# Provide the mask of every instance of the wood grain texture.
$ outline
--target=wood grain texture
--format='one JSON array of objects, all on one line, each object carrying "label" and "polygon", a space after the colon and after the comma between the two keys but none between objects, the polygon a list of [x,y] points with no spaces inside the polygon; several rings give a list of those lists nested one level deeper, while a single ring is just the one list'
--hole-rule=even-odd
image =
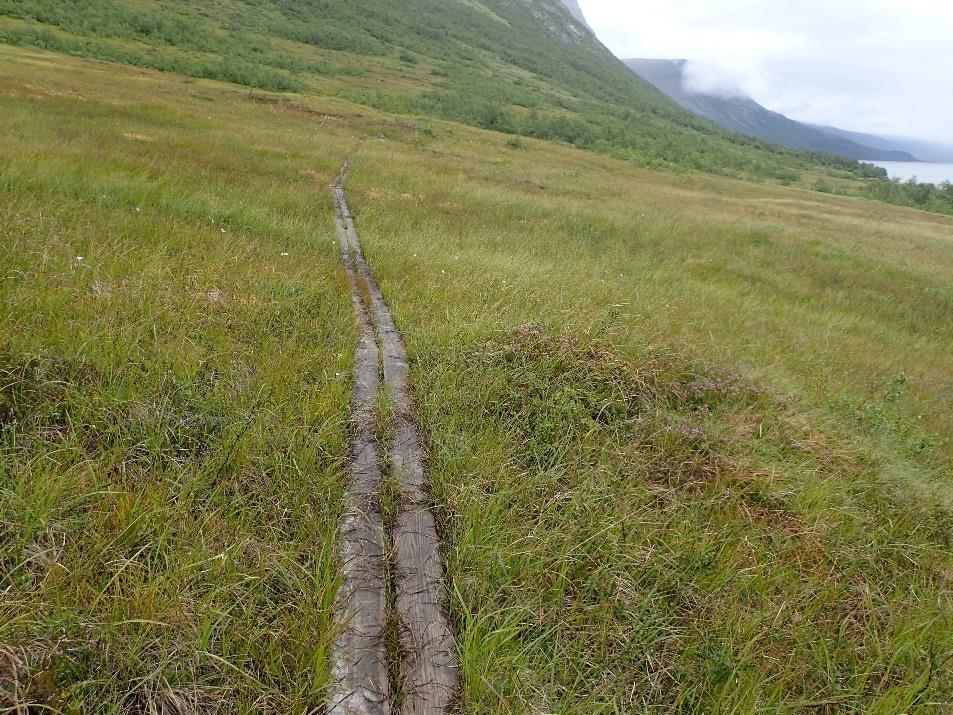
[{"label": "wood grain texture", "polygon": [[406,351],[386,301],[362,253],[356,230],[341,187],[336,186],[335,193],[351,259],[369,299],[369,313],[380,343],[384,380],[392,408],[389,445],[390,464],[401,490],[400,507],[393,533],[394,559],[395,608],[400,620],[400,640],[403,704],[401,712],[410,715],[444,715],[453,707],[460,685],[455,644],[446,611],[446,589],[439,537],[435,518],[431,510],[422,439],[414,410]]},{"label": "wood grain texture", "polygon": [[342,630],[334,646],[332,658],[332,686],[328,710],[331,715],[390,715],[391,688],[388,679],[386,643],[384,637],[387,601],[386,563],[385,550],[386,536],[379,504],[383,472],[381,450],[377,438],[377,404],[379,389],[379,352],[370,318],[361,299],[340,204],[335,191],[335,219],[358,327],[358,340],[355,352],[352,406],[354,420],[351,447],[351,476],[346,495],[346,512],[341,522],[339,553],[342,582],[337,595],[338,617]]}]

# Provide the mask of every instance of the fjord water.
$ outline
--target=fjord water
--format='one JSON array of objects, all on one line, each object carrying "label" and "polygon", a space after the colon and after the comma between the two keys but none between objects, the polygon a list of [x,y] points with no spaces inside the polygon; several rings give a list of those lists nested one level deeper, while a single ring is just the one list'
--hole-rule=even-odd
[{"label": "fjord water", "polygon": [[870,163],[886,169],[890,177],[905,181],[915,177],[920,183],[929,183],[940,184],[944,182],[953,182],[953,163],[906,162],[884,161],[871,161]]}]

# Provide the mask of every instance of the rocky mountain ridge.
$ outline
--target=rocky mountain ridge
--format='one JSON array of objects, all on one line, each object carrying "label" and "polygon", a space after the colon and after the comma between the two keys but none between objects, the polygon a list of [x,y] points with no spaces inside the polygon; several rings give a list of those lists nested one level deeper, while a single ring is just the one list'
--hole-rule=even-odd
[{"label": "rocky mountain ridge", "polygon": [[577,1],[578,0],[560,0],[561,3],[575,19],[587,28],[591,30],[585,17]]}]

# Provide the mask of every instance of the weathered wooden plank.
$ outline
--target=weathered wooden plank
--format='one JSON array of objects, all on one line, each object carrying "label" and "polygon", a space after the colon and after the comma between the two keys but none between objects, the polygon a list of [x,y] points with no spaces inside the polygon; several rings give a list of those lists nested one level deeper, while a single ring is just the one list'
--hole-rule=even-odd
[{"label": "weathered wooden plank", "polygon": [[377,404],[379,389],[379,352],[370,318],[362,301],[349,247],[348,232],[342,208],[343,193],[335,190],[335,219],[358,327],[358,340],[355,353],[352,404],[354,419],[351,449],[351,476],[346,495],[346,513],[341,523],[339,554],[342,581],[336,600],[341,633],[334,645],[332,657],[332,685],[328,710],[331,715],[389,715],[391,691],[388,679],[386,643],[384,637],[387,602],[385,531],[379,505],[382,476],[382,459],[377,437]]},{"label": "weathered wooden plank", "polygon": [[400,631],[404,699],[402,712],[408,715],[443,715],[449,711],[459,691],[459,674],[454,640],[446,610],[446,593],[439,537],[430,504],[422,440],[413,407],[406,350],[381,291],[362,254],[350,214],[345,215],[354,254],[355,265],[370,298],[370,311],[381,345],[384,379],[392,407],[389,449],[390,462],[402,490],[400,510],[394,530],[395,607],[401,623]]}]

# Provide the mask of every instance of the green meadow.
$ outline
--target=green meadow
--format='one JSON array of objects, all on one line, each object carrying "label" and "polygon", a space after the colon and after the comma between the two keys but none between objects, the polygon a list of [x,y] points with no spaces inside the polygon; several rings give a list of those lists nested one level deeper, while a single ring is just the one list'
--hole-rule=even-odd
[{"label": "green meadow", "polygon": [[944,713],[953,702],[953,443],[953,217],[806,189],[817,179],[853,182],[805,159],[800,188],[688,171],[661,171],[580,148],[404,112],[390,113],[316,87],[287,94],[10,46],[0,56],[0,702],[10,711],[141,713],[320,713],[326,691],[337,573],[335,547],[346,474],[354,321],[332,228],[329,182],[349,157],[348,197],[367,255],[407,343],[444,545],[463,682],[459,710],[466,713],[791,712]]},{"label": "green meadow", "polygon": [[100,64],[76,66],[50,56],[4,53],[0,81],[3,157],[0,169],[0,256],[3,309],[0,319],[0,538],[2,561],[0,700],[6,706],[29,702],[56,712],[293,712],[318,703],[324,692],[336,575],[334,551],[346,455],[350,355],[354,327],[333,241],[325,186],[338,168],[337,131],[318,132],[296,112],[278,112],[233,89],[206,87]]},{"label": "green meadow", "polygon": [[409,130],[364,142],[357,151],[349,188],[366,249],[408,341],[431,451],[435,501],[444,516],[468,704],[473,712],[940,712],[950,703],[951,605],[948,592],[951,562],[950,400],[953,221],[874,203],[714,178],[666,176],[536,142],[514,149],[503,138],[448,126],[422,138]]}]

